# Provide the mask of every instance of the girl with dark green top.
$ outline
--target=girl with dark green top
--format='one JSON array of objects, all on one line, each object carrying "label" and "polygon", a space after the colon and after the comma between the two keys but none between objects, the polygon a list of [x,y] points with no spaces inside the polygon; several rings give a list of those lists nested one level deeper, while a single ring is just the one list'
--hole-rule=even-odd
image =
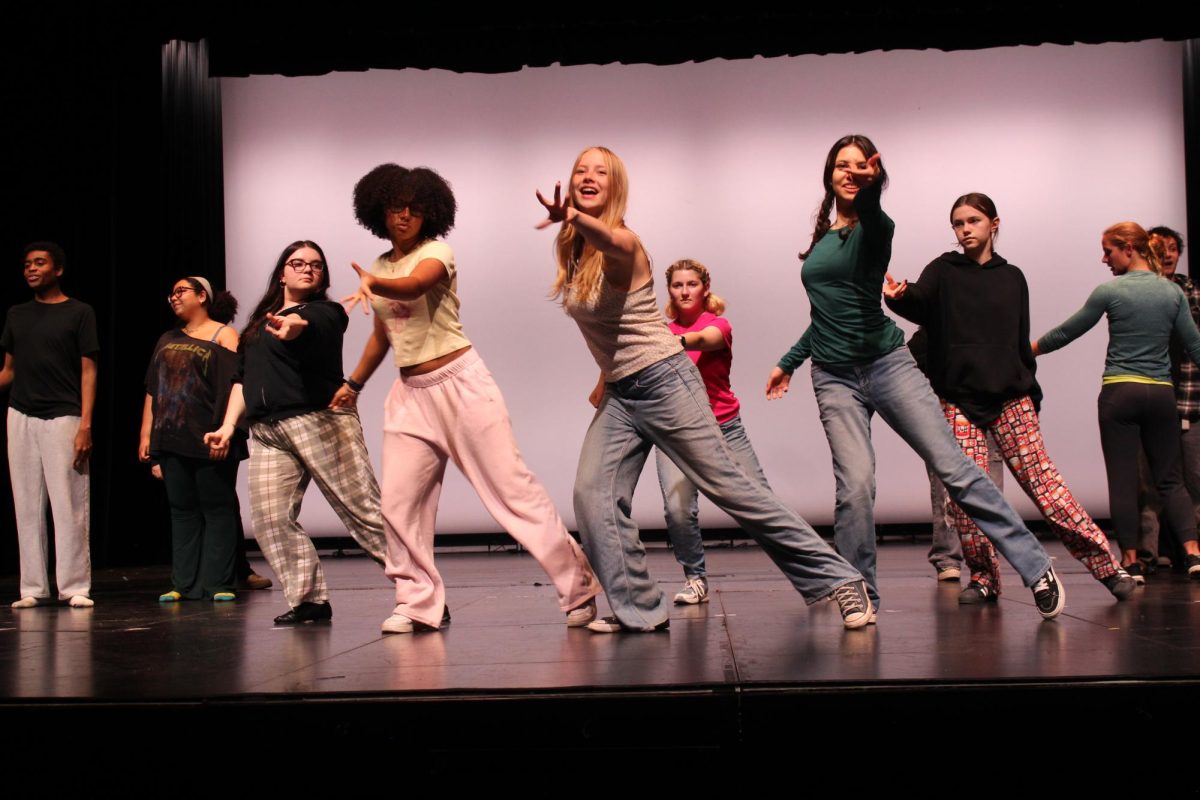
[{"label": "girl with dark green top", "polygon": [[871,419],[876,412],[913,448],[945,484],[951,497],[966,511],[1032,590],[1039,611],[1046,619],[1060,614],[1066,598],[1046,553],[993,483],[956,445],[932,389],[905,346],[903,334],[881,310],[881,291],[890,257],[894,223],[881,209],[880,194],[888,179],[875,146],[866,137],[851,134],[835,143],[828,155],[823,176],[825,193],[810,248],[800,256],[804,263],[802,277],[811,305],[811,325],[772,371],[767,384],[767,398],[776,400],[788,391],[792,372],[811,357],[813,386],[832,456],[836,485],[835,540],[838,551],[867,578],[872,602],[878,608],[879,596],[875,573],[875,458],[870,433]]},{"label": "girl with dark green top", "polygon": [[1161,265],[1150,247],[1148,233],[1134,222],[1123,222],[1112,226],[1102,234],[1103,261],[1117,278],[1096,288],[1082,309],[1034,343],[1034,353],[1040,355],[1061,348],[1092,328],[1104,315],[1109,319],[1109,343],[1099,399],[1099,422],[1110,497],[1110,511],[1125,567],[1136,563],[1139,526],[1137,456],[1139,444],[1144,448],[1166,520],[1185,549],[1185,563],[1189,575],[1200,579],[1200,552],[1192,506],[1182,478],[1177,414],[1168,347],[1172,334],[1176,335],[1190,358],[1200,364],[1200,334],[1191,316],[1186,298],[1179,286],[1161,277]]}]

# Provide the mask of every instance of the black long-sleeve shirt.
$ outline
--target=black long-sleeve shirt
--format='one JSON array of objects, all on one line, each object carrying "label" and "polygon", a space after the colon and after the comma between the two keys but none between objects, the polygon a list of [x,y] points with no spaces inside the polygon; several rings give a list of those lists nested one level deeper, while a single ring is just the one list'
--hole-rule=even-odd
[{"label": "black long-sleeve shirt", "polygon": [[326,408],[343,381],[342,362],[343,335],[348,325],[348,316],[340,305],[331,301],[315,301],[284,308],[276,316],[297,314],[309,324],[297,338],[284,342],[261,328],[255,335],[243,337],[239,345],[239,368],[232,381],[242,383],[247,422],[272,422]]}]

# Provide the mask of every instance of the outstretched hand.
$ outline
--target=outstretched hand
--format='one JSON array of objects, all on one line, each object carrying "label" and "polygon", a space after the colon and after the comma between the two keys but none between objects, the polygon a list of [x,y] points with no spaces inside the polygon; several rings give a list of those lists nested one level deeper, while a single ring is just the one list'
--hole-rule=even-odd
[{"label": "outstretched hand", "polygon": [[885,272],[885,283],[882,290],[884,296],[890,299],[897,299],[903,297],[906,293],[908,286],[907,280],[897,283],[891,275]]},{"label": "outstretched hand", "polygon": [[772,369],[769,376],[766,388],[766,396],[768,400],[772,400],[781,399],[789,390],[791,375],[777,366]]},{"label": "outstretched hand", "polygon": [[293,340],[299,336],[308,325],[308,321],[296,314],[290,314],[281,317],[269,312],[266,316],[266,330],[278,339],[285,341]]},{"label": "outstretched hand", "polygon": [[565,222],[573,210],[561,197],[561,182],[556,182],[553,201],[548,201],[539,190],[535,190],[537,199],[545,208],[547,212],[547,218],[538,223],[535,227],[540,230],[555,224]]},{"label": "outstretched hand", "polygon": [[341,303],[347,312],[351,312],[355,306],[361,303],[364,316],[371,312],[371,303],[375,296],[371,291],[372,285],[372,275],[364,270],[356,262],[351,262],[351,266],[358,275],[360,284],[356,292],[341,299]]}]

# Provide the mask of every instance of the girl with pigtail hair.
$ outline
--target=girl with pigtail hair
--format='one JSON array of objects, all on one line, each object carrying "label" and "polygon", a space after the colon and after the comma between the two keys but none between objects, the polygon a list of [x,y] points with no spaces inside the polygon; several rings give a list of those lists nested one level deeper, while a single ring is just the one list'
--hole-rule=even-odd
[{"label": "girl with pigtail hair", "polygon": [[874,514],[875,456],[871,440],[871,419],[877,412],[917,453],[945,484],[948,492],[1017,570],[1044,618],[1058,616],[1066,599],[1047,554],[989,478],[961,451],[947,427],[938,401],[905,345],[903,333],[881,309],[881,289],[890,259],[894,224],[879,204],[887,175],[876,147],[866,136],[850,135],[838,140],[829,151],[822,176],[825,193],[809,248],[799,255],[804,262],[802,277],[811,305],[811,325],[768,376],[767,399],[780,399],[788,390],[793,371],[811,357],[812,384],[832,456],[836,487],[835,540],[838,550],[867,578],[873,604],[878,605]]},{"label": "girl with pigtail hair", "polygon": [[[1029,341],[1029,290],[1022,271],[994,252],[1000,221],[994,201],[980,192],[959,196],[950,209],[950,223],[963,252],[947,252],[930,262],[915,283],[895,282],[888,274],[884,293],[889,309],[924,327],[927,373],[958,444],[986,472],[989,462],[989,437],[994,441],[1015,478],[1074,557],[1119,600],[1129,599],[1137,587],[1109,550],[1107,538],[1072,494],[1046,452],[1038,415],[1042,393],[1035,377],[1036,365]],[[951,503],[945,518],[961,539],[963,556],[971,572],[969,584],[959,596],[959,604],[996,603],[1001,590],[999,564],[993,547],[959,506]]]},{"label": "girl with pigtail hair", "polygon": [[1102,259],[1116,278],[1097,287],[1077,313],[1033,343],[1034,355],[1042,355],[1061,348],[1092,328],[1103,316],[1108,318],[1109,341],[1098,404],[1100,432],[1110,498],[1110,511],[1125,567],[1136,564],[1139,528],[1137,458],[1139,442],[1144,449],[1161,503],[1163,516],[1183,546],[1186,570],[1191,578],[1200,578],[1200,551],[1192,505],[1183,482],[1174,386],[1171,380],[1169,342],[1175,334],[1188,358],[1200,365],[1200,335],[1183,291],[1174,282],[1162,278],[1163,267],[1150,245],[1150,237],[1140,225],[1126,221],[1111,226],[1101,235]]},{"label": "girl with pigtail hair", "polygon": [[[669,299],[665,309],[671,332],[679,337],[680,343],[699,371],[713,412],[725,440],[743,472],[770,488],[741,421],[740,404],[730,385],[733,334],[731,324],[722,316],[726,303],[711,290],[711,277],[706,265],[691,259],[684,259],[671,264],[665,272]],[[661,449],[656,448],[656,466],[663,497],[668,537],[675,557],[685,573],[685,584],[674,597],[675,604],[696,604],[709,601],[709,593],[702,537],[698,521],[698,489]],[[597,396],[592,405],[600,404]]]}]

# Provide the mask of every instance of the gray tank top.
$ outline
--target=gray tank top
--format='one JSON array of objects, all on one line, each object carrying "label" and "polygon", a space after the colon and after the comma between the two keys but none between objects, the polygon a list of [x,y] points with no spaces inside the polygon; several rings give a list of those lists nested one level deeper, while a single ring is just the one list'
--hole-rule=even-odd
[{"label": "gray tank top", "polygon": [[577,303],[569,296],[566,311],[576,322],[592,355],[609,382],[617,381],[683,350],[677,336],[670,332],[664,317],[657,308],[652,277],[641,288],[628,292],[615,290],[601,274],[599,291],[591,304]]}]

